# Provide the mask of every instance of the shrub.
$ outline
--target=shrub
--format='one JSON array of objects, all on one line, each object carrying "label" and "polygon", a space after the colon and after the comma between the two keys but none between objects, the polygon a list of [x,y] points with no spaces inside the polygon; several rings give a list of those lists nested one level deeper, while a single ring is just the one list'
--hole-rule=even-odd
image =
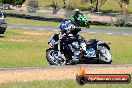
[{"label": "shrub", "polygon": [[30,12],[35,13],[39,8],[38,1],[36,0],[29,0],[28,5],[28,12],[29,12],[32,13]]}]

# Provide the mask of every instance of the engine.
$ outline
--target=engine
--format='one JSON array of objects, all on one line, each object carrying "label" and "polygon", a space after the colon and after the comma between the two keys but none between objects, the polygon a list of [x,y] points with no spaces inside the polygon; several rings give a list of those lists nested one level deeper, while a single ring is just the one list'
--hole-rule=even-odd
[{"label": "engine", "polygon": [[94,48],[88,48],[86,52],[86,55],[85,56],[89,58],[90,57],[96,57],[96,53]]},{"label": "engine", "polygon": [[91,47],[87,48],[86,49],[86,44],[85,43],[81,43],[80,46],[78,42],[73,42],[73,43],[68,45],[70,48],[72,52],[75,57],[78,57],[82,51],[85,51],[86,53],[87,54],[83,56],[90,58],[88,57],[96,57],[96,53],[94,48],[89,48]]},{"label": "engine", "polygon": [[79,48],[80,48],[79,44],[76,40],[76,42],[72,42],[72,44],[68,44],[68,45],[70,48],[74,56],[79,56],[80,54],[81,53]]}]

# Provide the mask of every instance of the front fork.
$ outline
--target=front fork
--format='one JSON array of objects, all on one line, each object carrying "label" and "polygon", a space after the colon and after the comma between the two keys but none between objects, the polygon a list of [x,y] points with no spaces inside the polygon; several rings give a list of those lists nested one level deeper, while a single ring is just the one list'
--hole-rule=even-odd
[{"label": "front fork", "polygon": [[58,40],[58,56],[60,57],[61,56],[60,45],[60,40]]},{"label": "front fork", "polygon": [[61,56],[60,44],[61,35],[59,32],[59,34],[58,45],[58,57],[62,57]]}]

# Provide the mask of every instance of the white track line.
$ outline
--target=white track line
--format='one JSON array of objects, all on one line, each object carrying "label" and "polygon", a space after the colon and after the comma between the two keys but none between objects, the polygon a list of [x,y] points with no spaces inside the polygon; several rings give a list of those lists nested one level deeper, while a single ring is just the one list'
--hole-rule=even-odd
[{"label": "white track line", "polygon": [[90,33],[98,33],[96,32],[87,32]]},{"label": "white track line", "polygon": [[26,67],[0,67],[0,71],[7,70],[19,70],[26,69],[24,70],[28,69],[26,70],[31,69],[49,69],[62,68],[62,69],[65,68],[77,68],[81,66],[82,67],[87,67],[85,68],[90,67],[132,67],[132,64],[81,64],[77,65],[73,65],[61,66],[50,65],[46,66],[40,66]]},{"label": "white track line", "polygon": [[60,31],[58,30],[52,30],[55,31]]},{"label": "white track line", "polygon": [[111,35],[114,33],[107,33],[105,34]]},{"label": "white track line", "polygon": [[130,35],[128,34],[121,34],[124,35]]}]

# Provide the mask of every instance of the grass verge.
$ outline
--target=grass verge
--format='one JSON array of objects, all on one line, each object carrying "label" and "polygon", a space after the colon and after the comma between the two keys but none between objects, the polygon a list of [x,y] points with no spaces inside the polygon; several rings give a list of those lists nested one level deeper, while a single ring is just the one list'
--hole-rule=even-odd
[{"label": "grass verge", "polygon": [[83,86],[82,86],[78,84],[77,84],[75,80],[63,80],[59,81],[38,81],[24,82],[19,82],[3,84],[0,85],[1,87],[0,88],[131,88],[132,87],[132,83],[128,84],[86,84]]},{"label": "grass verge", "polygon": [[16,30],[12,29],[7,29],[7,31],[5,35],[5,37],[1,38],[0,39],[0,52],[1,50],[0,57],[0,65],[1,67],[10,66],[37,66],[46,65],[47,63],[47,61],[45,59],[45,51],[48,46],[47,43],[49,37],[52,32],[44,31],[30,30],[14,29]]},{"label": "grass verge", "polygon": [[11,17],[7,17],[6,19],[8,24],[22,25],[30,25],[43,26],[58,26],[59,23],[57,22],[41,21],[28,19],[17,18]]}]

